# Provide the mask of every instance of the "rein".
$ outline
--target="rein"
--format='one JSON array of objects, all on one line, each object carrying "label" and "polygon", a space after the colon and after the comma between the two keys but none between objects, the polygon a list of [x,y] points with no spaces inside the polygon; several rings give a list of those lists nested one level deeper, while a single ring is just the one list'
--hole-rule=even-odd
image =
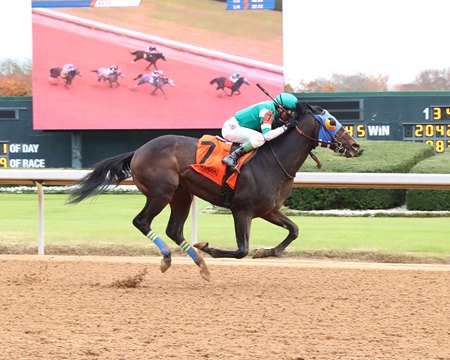
[{"label": "rein", "polygon": [[295,178],[295,174],[294,176],[290,175],[284,167],[281,162],[278,158],[274,151],[270,142],[270,140],[268,143],[272,153],[279,166],[280,166],[283,171],[288,178],[293,179]]}]

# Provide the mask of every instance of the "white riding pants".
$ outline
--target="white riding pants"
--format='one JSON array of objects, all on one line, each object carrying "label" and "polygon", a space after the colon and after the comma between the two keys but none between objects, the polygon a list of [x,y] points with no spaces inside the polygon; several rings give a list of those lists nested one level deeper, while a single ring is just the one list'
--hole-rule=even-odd
[{"label": "white riding pants", "polygon": [[222,137],[229,141],[242,144],[248,141],[250,141],[253,147],[256,148],[262,146],[266,141],[262,133],[252,129],[240,126],[236,118],[233,116],[225,122],[222,128]]},{"label": "white riding pants", "polygon": [[246,142],[246,141],[250,141],[253,148],[257,148],[263,145],[267,141],[269,141],[277,137],[282,134],[287,130],[287,126],[283,126],[270,130],[263,135],[261,132],[248,128],[240,126],[236,118],[232,117],[223,124],[222,131],[222,135],[226,140],[242,144]]}]

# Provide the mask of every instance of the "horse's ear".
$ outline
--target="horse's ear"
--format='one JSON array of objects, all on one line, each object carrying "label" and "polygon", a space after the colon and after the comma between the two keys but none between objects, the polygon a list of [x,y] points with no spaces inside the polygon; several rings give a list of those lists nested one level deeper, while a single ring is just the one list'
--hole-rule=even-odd
[{"label": "horse's ear", "polygon": [[298,115],[302,115],[308,113],[306,112],[311,111],[309,107],[309,104],[304,103],[300,102],[298,102],[297,107],[297,111]]},{"label": "horse's ear", "polygon": [[305,110],[305,112],[312,112],[314,114],[322,114],[324,110],[323,108],[317,105],[313,105],[305,103],[306,104],[301,104],[304,106]]}]

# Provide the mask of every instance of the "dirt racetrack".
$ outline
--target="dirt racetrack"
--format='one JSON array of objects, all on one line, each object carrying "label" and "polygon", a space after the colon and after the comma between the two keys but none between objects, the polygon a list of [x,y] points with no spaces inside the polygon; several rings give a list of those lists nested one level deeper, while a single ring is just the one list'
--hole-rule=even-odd
[{"label": "dirt racetrack", "polygon": [[200,277],[196,267],[188,258],[175,257],[170,269],[163,275],[159,270],[159,258],[27,256],[0,255],[0,359],[288,359],[450,359],[450,267],[443,265],[389,265],[319,262],[292,259],[270,260],[221,260],[206,259],[212,274],[211,282],[206,282]]}]

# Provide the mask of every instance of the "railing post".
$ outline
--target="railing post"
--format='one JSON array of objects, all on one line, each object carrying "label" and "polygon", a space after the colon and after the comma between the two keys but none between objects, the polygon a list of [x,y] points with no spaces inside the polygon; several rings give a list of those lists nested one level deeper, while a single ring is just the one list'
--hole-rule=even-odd
[{"label": "railing post", "polygon": [[44,193],[42,183],[39,181],[35,181],[35,184],[37,188],[38,200],[38,255],[45,255],[45,250],[44,227]]}]

